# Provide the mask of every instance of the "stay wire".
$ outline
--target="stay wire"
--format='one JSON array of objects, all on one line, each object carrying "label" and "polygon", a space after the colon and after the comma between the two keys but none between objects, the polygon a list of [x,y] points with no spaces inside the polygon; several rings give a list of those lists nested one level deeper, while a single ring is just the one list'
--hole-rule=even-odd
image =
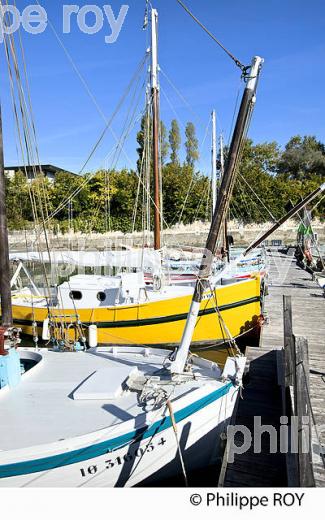
[{"label": "stay wire", "polygon": [[250,67],[251,66],[246,66],[227,49],[213,34],[190,10],[183,2],[182,0],[176,0],[178,3],[191,17],[213,40],[234,62],[236,65],[242,71],[242,75],[245,79],[247,77]]}]

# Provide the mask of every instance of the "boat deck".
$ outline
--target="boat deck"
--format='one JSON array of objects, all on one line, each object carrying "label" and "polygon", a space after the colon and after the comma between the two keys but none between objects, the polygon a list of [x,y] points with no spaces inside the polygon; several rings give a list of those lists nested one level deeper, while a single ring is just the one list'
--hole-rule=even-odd
[{"label": "boat deck", "polygon": [[[133,429],[137,429],[145,425],[147,420],[151,420],[151,414],[138,400],[139,392],[127,391],[119,391],[132,369],[151,376],[160,369],[169,352],[162,350],[139,349],[133,348],[112,349],[112,353],[103,347],[86,352],[58,352],[47,350],[41,352],[42,360],[34,367],[22,376],[22,380],[18,386],[8,391],[8,387],[4,387],[0,392],[1,421],[0,426],[0,451],[23,448],[65,440],[95,432],[112,426],[121,427],[128,421],[132,422],[128,425]],[[222,372],[207,361],[205,367],[194,366],[193,371],[197,377],[181,384],[171,384],[167,379],[163,389],[173,392],[172,401],[176,401],[181,396],[189,394],[202,386],[202,381],[206,380],[208,384],[223,386],[225,384],[217,381]],[[83,393],[82,399],[76,399],[76,393]],[[88,384],[91,376],[95,381],[92,385]]]},{"label": "boat deck", "polygon": [[[7,392],[5,387],[0,393],[1,419],[0,428],[0,450],[11,450],[15,446],[21,448],[60,440],[84,434],[119,423],[126,415],[133,416],[131,411],[128,415],[119,408],[118,403],[108,404],[106,400],[88,401],[77,401],[73,399],[73,393],[81,383],[100,368],[114,365],[114,361],[106,360],[99,356],[83,353],[62,353],[43,350],[41,362],[23,375],[21,383],[15,388]],[[127,408],[135,404],[133,395]]]}]

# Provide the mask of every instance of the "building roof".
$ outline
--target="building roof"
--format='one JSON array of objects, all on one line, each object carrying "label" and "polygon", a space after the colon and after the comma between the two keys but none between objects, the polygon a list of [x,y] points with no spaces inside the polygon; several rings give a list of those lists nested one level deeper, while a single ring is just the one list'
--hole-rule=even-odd
[{"label": "building roof", "polygon": [[[59,167],[49,164],[40,164],[41,168],[44,173],[48,172],[51,173],[56,174],[59,172],[63,171],[74,176],[75,176],[79,175],[75,173],[67,170],[64,168]],[[17,171],[19,170],[24,171],[25,167],[24,165],[14,165],[12,166],[5,166],[4,170],[12,170]],[[32,165],[27,165],[25,169],[30,170],[35,167]],[[35,165],[37,167],[39,165]]]}]

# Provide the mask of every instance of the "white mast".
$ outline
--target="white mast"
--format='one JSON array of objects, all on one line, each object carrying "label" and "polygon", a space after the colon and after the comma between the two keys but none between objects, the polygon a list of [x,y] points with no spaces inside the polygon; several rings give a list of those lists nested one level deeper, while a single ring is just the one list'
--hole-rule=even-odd
[{"label": "white mast", "polygon": [[158,17],[158,12],[156,9],[152,9],[151,12],[151,85],[152,89],[158,89],[158,41],[157,37]]},{"label": "white mast", "polygon": [[214,109],[212,112],[212,213],[214,213],[216,205],[217,195],[217,142],[216,119],[216,112]]},{"label": "white mast", "polygon": [[180,346],[170,368],[171,373],[178,374],[183,373],[186,364],[191,343],[200,309],[201,302],[204,294],[210,287],[210,279],[212,266],[217,240],[226,214],[228,210],[232,190],[236,174],[236,165],[240,149],[255,102],[255,94],[260,71],[263,61],[260,57],[254,57],[239,111],[229,152],[224,176],[223,177],[216,204],[216,209],[214,213],[205,249],[205,253],[203,257],[191,304],[183,334]]}]

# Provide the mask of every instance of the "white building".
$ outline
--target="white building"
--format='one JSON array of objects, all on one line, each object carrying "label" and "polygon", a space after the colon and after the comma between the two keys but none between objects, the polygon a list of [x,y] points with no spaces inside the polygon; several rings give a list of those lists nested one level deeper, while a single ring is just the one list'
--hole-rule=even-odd
[{"label": "white building", "polygon": [[63,171],[72,175],[75,176],[76,174],[68,171],[62,168],[56,167],[57,166],[46,164],[48,165],[41,165],[41,171],[40,171],[38,166],[26,166],[26,170],[23,165],[13,166],[6,166],[4,171],[7,178],[12,179],[17,172],[20,171],[27,174],[28,180],[30,183],[35,177],[35,171],[37,176],[40,172],[51,182],[54,182],[56,176],[59,172]]}]

